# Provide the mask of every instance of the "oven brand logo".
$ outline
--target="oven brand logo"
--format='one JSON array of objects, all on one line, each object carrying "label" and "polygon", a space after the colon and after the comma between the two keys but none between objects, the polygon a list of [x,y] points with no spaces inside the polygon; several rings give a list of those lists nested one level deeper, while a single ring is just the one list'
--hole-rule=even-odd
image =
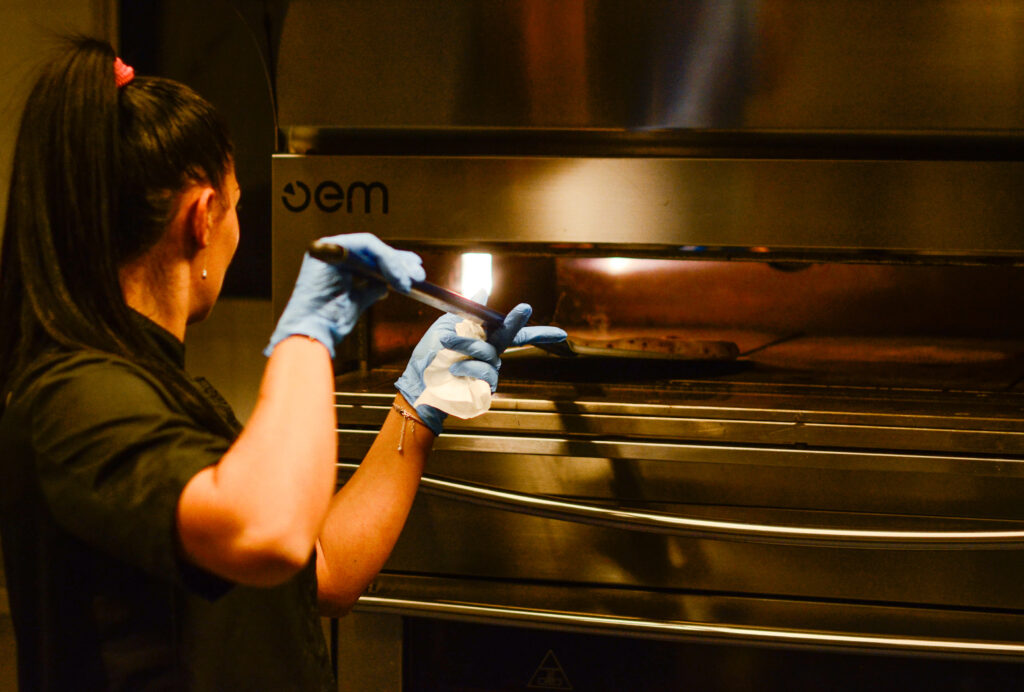
[{"label": "oven brand logo", "polygon": [[385,214],[389,213],[389,195],[387,186],[380,182],[372,182],[368,183],[360,181],[351,182],[346,187],[336,181],[328,180],[321,182],[311,189],[304,181],[297,180],[288,183],[284,186],[281,201],[287,210],[298,213],[306,210],[312,204],[322,212],[333,213],[343,210],[350,214],[361,209],[366,214],[378,212]]}]

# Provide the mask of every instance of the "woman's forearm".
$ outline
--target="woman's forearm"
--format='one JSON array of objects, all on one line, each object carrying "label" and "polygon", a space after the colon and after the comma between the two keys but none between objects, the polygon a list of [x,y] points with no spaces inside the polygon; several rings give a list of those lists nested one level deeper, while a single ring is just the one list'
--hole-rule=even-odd
[{"label": "woman's forearm", "polygon": [[[399,537],[414,499],[435,435],[421,422],[404,417],[396,410],[392,409],[374,442],[357,470],[333,498],[318,543],[317,571],[322,613],[329,615],[341,615],[348,611],[383,566]],[[415,417],[415,409],[398,394],[394,404]]]},{"label": "woman's forearm", "polygon": [[255,408],[243,432],[219,462],[196,475],[184,489],[178,507],[178,529],[186,558],[217,574],[244,584],[269,585],[287,580],[308,561],[328,509],[336,480],[336,441],[332,368],[328,351],[318,342],[297,335],[280,342],[270,356]]}]

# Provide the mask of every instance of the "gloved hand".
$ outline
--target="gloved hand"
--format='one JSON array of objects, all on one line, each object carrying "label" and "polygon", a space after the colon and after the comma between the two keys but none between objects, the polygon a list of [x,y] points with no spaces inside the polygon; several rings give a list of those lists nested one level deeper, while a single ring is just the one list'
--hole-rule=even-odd
[{"label": "gloved hand", "polygon": [[[466,376],[487,381],[493,393],[497,386],[501,354],[510,346],[560,342],[567,338],[566,332],[556,327],[524,327],[533,312],[529,304],[521,304],[508,313],[502,326],[492,331],[485,340],[459,336],[454,326],[462,319],[454,314],[446,314],[434,322],[417,345],[403,374],[394,385],[410,404],[414,404],[426,387],[423,376],[429,365],[442,349],[450,349],[469,357],[450,366],[449,371],[456,376]],[[436,435],[440,435],[447,414],[432,406],[420,405],[415,408],[420,417]]]},{"label": "gloved hand", "polygon": [[[387,286],[380,282],[354,276],[344,268],[314,258],[307,254],[303,260],[293,292],[263,354],[268,356],[279,342],[292,335],[304,335],[315,339],[327,347],[333,360],[336,347],[350,332],[365,309],[386,294]],[[360,233],[329,237],[321,239],[345,247],[370,267],[376,267],[391,286],[402,293],[408,293],[413,280],[423,280],[425,276],[420,257],[414,253],[393,249],[371,234]]]}]

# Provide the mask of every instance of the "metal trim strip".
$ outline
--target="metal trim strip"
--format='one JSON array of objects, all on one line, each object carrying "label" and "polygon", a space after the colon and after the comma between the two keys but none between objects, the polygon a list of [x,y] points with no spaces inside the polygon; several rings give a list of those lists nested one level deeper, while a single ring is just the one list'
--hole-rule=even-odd
[{"label": "metal trim strip", "polygon": [[[610,508],[499,489],[423,475],[420,488],[425,492],[454,500],[542,517],[621,529],[702,538],[824,547],[915,550],[950,550],[1017,549],[1024,548],[1024,530],[980,531],[895,531],[771,525],[705,519]],[[338,468],[355,471],[358,464],[339,463]]]},{"label": "metal trim strip", "polygon": [[686,621],[666,621],[580,613],[547,611],[515,607],[405,599],[365,595],[356,604],[356,610],[416,616],[429,616],[497,624],[513,623],[530,626],[547,627],[672,639],[712,638],[750,643],[835,647],[920,653],[1024,658],[1024,644],[1016,643],[945,639],[766,628]]},{"label": "metal trim strip", "polygon": [[[563,437],[463,434],[446,432],[434,445],[435,452],[471,452],[477,454],[505,454],[510,452],[540,456],[640,460],[687,463],[706,463],[865,471],[898,471],[922,473],[960,473],[1009,479],[1024,478],[1024,460],[1012,457],[978,456],[863,450],[829,449],[801,449],[773,446],[752,446],[663,441],[657,442],[610,439],[575,439]],[[377,432],[350,428],[339,428],[339,453],[362,458]]]}]

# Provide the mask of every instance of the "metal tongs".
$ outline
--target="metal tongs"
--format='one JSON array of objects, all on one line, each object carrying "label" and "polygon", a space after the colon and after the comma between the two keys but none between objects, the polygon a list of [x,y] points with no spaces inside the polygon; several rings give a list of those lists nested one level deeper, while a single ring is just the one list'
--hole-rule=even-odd
[{"label": "metal tongs", "polygon": [[[413,281],[410,292],[404,295],[424,304],[444,312],[452,313],[481,325],[488,331],[503,326],[506,315],[465,297],[458,293],[426,281]],[[343,246],[317,240],[310,244],[308,251],[311,256],[322,261],[341,266],[356,275],[383,283],[396,293],[380,272]],[[534,345],[533,346],[557,356],[576,356],[575,352],[567,342]]]}]

